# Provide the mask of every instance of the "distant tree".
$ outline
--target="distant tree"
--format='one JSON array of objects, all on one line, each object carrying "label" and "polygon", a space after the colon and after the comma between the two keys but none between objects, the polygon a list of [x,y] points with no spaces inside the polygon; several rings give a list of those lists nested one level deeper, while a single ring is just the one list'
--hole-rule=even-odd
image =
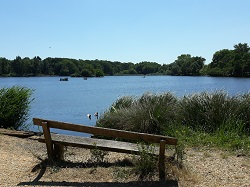
[{"label": "distant tree", "polygon": [[104,74],[109,75],[114,75],[114,71],[112,66],[110,62],[104,62],[103,65],[103,70]]},{"label": "distant tree", "polygon": [[155,73],[155,70],[153,66],[151,65],[144,65],[142,69],[142,72],[141,73],[145,75],[147,74],[151,74]]},{"label": "distant tree", "polygon": [[22,58],[19,56],[18,56],[12,61],[11,66],[11,72],[12,72],[14,76],[22,76]]},{"label": "distant tree", "polygon": [[202,75],[203,76],[208,74],[208,65],[204,65],[200,71],[200,73],[199,71],[200,75]]},{"label": "distant tree", "polygon": [[204,66],[205,58],[200,57],[196,56],[197,57],[192,57],[192,62],[190,66],[190,75],[200,75],[200,71],[203,67]]},{"label": "distant tree", "polygon": [[97,69],[95,75],[97,77],[103,77],[104,75],[103,71],[99,69]]},{"label": "distant tree", "polygon": [[42,61],[41,73],[45,75],[54,75],[54,68],[55,64],[54,62],[54,58],[51,58],[49,57],[45,59]]},{"label": "distant tree", "polygon": [[135,65],[133,63],[129,62],[127,63],[121,63],[120,66],[120,71],[119,72],[126,70],[128,70],[135,67]]},{"label": "distant tree", "polygon": [[63,65],[62,69],[60,71],[59,75],[62,76],[70,76],[70,72],[67,66],[65,65]]},{"label": "distant tree", "polygon": [[39,56],[35,56],[32,60],[33,62],[33,66],[32,71],[34,76],[41,74],[41,70],[42,64],[41,66],[42,60]]},{"label": "distant tree", "polygon": [[32,75],[32,62],[30,58],[28,57],[26,57],[22,59],[23,68],[22,66],[23,72],[23,76],[28,76]]},{"label": "distant tree", "polygon": [[171,75],[181,75],[181,70],[180,66],[176,63],[175,62],[171,64],[170,69]]},{"label": "distant tree", "polygon": [[136,70],[138,74],[152,74],[157,73],[159,68],[160,68],[160,65],[155,62],[150,62],[144,61],[142,62],[141,62],[135,65],[135,70]]},{"label": "distant tree", "polygon": [[246,42],[244,44],[238,43],[240,44],[234,45],[235,50],[234,48],[233,68],[233,70],[232,75],[238,77],[245,76],[249,76],[250,57],[249,50],[250,52],[250,49]]},{"label": "distant tree", "polygon": [[128,74],[133,75],[134,75],[138,74],[136,70],[134,68],[130,68],[128,71]]},{"label": "distant tree", "polygon": [[77,70],[77,68],[75,64],[73,63],[74,62],[69,59],[63,59],[62,62],[63,65],[64,63],[65,69],[68,69],[69,76],[70,75],[74,74]]},{"label": "distant tree", "polygon": [[234,50],[225,49],[218,51],[214,53],[212,61],[208,66],[207,71],[208,75],[215,76],[229,76],[240,77],[244,76],[249,77],[250,75],[250,50],[249,46],[245,43],[244,44],[238,43],[240,44],[234,45]]},{"label": "distant tree", "polygon": [[176,60],[168,66],[164,67],[168,70],[167,73],[173,75],[183,75],[185,76],[200,75],[200,71],[203,67],[204,66],[205,58],[196,56],[197,57],[193,57],[189,54],[183,54],[179,56],[178,56]]},{"label": "distant tree", "polygon": [[87,77],[91,77],[95,75],[95,70],[92,65],[91,63],[88,63],[84,64],[84,66],[81,72],[82,72],[82,76]]},{"label": "distant tree", "polygon": [[92,75],[91,71],[87,69],[83,69],[81,75],[84,77],[91,77]]},{"label": "distant tree", "polygon": [[242,43],[244,44],[240,43],[235,45],[234,46],[234,51],[239,54],[249,53],[250,49],[247,43]]},{"label": "distant tree", "polygon": [[5,76],[9,74],[10,72],[10,60],[9,60],[5,58],[0,58],[0,76]]}]

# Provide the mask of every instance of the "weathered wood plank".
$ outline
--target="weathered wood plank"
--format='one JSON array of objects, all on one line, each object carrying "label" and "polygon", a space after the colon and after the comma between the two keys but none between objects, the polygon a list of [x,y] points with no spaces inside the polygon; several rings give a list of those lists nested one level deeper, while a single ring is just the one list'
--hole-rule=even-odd
[{"label": "weathered wood plank", "polygon": [[30,137],[35,135],[35,133],[33,132],[25,131],[13,130],[0,128],[0,134],[2,134],[12,136],[23,138],[25,138]]},{"label": "weathered wood plank", "polygon": [[165,140],[167,144],[172,145],[177,145],[177,139],[172,137],[163,136],[150,134],[133,132],[120,130],[112,129],[97,127],[82,125],[56,121],[48,120],[37,118],[33,118],[33,124],[41,126],[43,121],[44,122],[48,122],[47,123],[50,128],[55,128],[72,131],[88,133],[94,135],[99,135],[112,137],[117,138],[121,138],[133,140],[150,142],[155,143],[159,143],[161,139],[162,140]]},{"label": "weathered wood plank", "polygon": [[[97,148],[101,150],[116,152],[133,154],[137,154],[139,153],[138,144],[134,143],[125,142],[109,140],[102,139],[90,138],[75,136],[56,134],[51,134],[51,136],[53,144],[59,143],[60,144],[66,146],[78,147],[82,148],[93,149]],[[159,154],[159,147],[157,146],[156,145],[154,154],[157,155]],[[42,137],[37,140],[44,143],[45,141],[44,137]]]}]

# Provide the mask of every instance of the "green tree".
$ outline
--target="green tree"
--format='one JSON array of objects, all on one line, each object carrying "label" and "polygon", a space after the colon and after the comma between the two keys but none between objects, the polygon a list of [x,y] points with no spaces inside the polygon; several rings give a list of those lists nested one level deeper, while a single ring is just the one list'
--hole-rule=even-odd
[{"label": "green tree", "polygon": [[55,65],[54,58],[49,57],[45,59],[42,61],[41,73],[45,75],[53,75],[55,74],[54,69]]},{"label": "green tree", "polygon": [[240,43],[236,45],[234,45],[234,50],[233,67],[233,76],[241,77],[239,76],[245,76],[249,75],[248,67],[250,66],[249,59],[249,53],[250,49],[246,43],[242,44]]},{"label": "green tree", "polygon": [[33,61],[33,65],[32,72],[34,76],[41,74],[41,69],[42,67],[41,62],[42,64],[42,60],[39,56],[35,56],[32,60]]},{"label": "green tree", "polygon": [[92,64],[90,63],[85,63],[83,69],[80,71],[83,73],[81,73],[83,77],[91,77],[95,75],[95,69],[94,69]]},{"label": "green tree", "polygon": [[189,54],[183,54],[179,56],[178,56],[176,60],[168,66],[165,66],[165,69],[172,75],[182,75],[187,76],[196,75],[200,75],[200,71],[203,67],[204,66],[205,58],[196,56],[197,57],[193,57]]},{"label": "green tree", "polygon": [[30,58],[26,57],[22,59],[23,69],[23,76],[28,76],[32,75],[32,62]]},{"label": "green tree", "polygon": [[0,58],[0,76],[5,76],[9,74],[10,72],[10,60],[9,60],[5,58]]},{"label": "green tree", "polygon": [[240,43],[235,45],[234,46],[234,51],[239,54],[249,53],[250,49],[247,43],[242,43],[244,44]]},{"label": "green tree", "polygon": [[19,56],[18,56],[12,61],[11,66],[11,72],[12,72],[14,76],[21,76],[22,74],[22,58]]},{"label": "green tree", "polygon": [[110,62],[104,62],[103,65],[103,70],[104,74],[109,75],[114,75],[114,71],[112,66]]},{"label": "green tree", "polygon": [[136,70],[138,74],[153,74],[157,72],[158,72],[158,70],[160,67],[160,65],[154,62],[150,62],[145,61],[141,62],[135,65],[135,70]]},{"label": "green tree", "polygon": [[235,77],[250,76],[250,49],[246,43],[242,44],[240,43],[236,45],[234,45],[234,50],[225,49],[218,51],[214,53],[212,61],[208,66],[207,73],[212,76],[233,76]]},{"label": "green tree", "polygon": [[144,65],[142,69],[142,74],[147,75],[145,74],[150,74],[155,73],[155,69],[152,65],[146,64],[148,65]]},{"label": "green tree", "polygon": [[134,75],[138,74],[136,70],[134,68],[130,68],[128,71],[128,72],[130,75]]},{"label": "green tree", "polygon": [[103,71],[99,69],[98,68],[95,72],[95,76],[98,77],[103,77],[104,75]]},{"label": "green tree", "polygon": [[200,72],[204,65],[205,60],[206,59],[201,57],[195,56],[197,57],[192,57],[192,62],[190,66],[190,74],[193,75],[200,75]]},{"label": "green tree", "polygon": [[171,70],[171,75],[180,75],[181,74],[181,70],[180,66],[176,63],[172,63],[170,67],[172,68],[170,68]]},{"label": "green tree", "polygon": [[87,69],[83,69],[81,75],[84,77],[91,77],[92,76],[92,72],[91,71]]}]

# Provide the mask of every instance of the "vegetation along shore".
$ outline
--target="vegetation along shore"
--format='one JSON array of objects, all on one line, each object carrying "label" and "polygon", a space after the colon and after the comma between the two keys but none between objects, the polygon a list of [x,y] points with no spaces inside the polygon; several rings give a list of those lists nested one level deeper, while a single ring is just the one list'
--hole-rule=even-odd
[{"label": "vegetation along shore", "polygon": [[212,60],[209,64],[205,64],[206,59],[200,56],[192,56],[189,54],[182,54],[173,62],[168,62],[168,64],[159,64],[156,62],[152,62],[144,61],[139,63],[125,62],[102,60],[88,60],[64,58],[53,58],[49,57],[42,60],[38,55],[31,59],[27,57],[22,58],[19,56],[12,60],[7,59],[3,57],[0,57],[0,76],[52,76],[56,75],[63,76],[86,77],[100,77],[108,75],[110,76],[115,75],[177,75],[186,76],[199,76],[203,75],[216,76],[243,77],[250,77],[250,49],[247,43],[241,43],[234,45],[234,50],[224,49],[215,52],[213,56]]}]

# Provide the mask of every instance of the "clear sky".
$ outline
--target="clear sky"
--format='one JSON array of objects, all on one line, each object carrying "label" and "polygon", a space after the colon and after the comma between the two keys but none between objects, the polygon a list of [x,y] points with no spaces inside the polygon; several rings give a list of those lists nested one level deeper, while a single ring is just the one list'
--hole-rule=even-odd
[{"label": "clear sky", "polygon": [[184,54],[189,54],[206,58],[206,63],[210,63],[213,55],[217,51],[223,49],[233,49],[234,44],[243,43],[250,45],[250,0],[0,0],[0,57],[5,57],[8,59],[13,59],[17,56],[33,58],[35,56],[39,56],[43,59],[47,57],[61,57],[79,59],[94,59],[138,63],[142,61],[147,61],[156,62],[162,64],[168,64],[174,62],[179,55]]}]

